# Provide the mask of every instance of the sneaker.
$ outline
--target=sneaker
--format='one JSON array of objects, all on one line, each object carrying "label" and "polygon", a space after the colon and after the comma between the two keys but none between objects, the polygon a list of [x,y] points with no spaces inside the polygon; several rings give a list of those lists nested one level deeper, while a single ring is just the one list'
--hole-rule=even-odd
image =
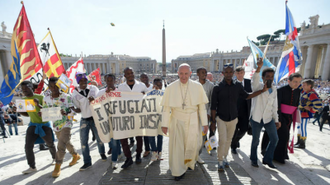
[{"label": "sneaker", "polygon": [[102,159],[102,161],[107,161],[107,158],[105,154],[100,154],[100,155]]},{"label": "sneaker", "polygon": [[129,167],[129,166],[133,164],[132,158],[127,158],[129,159],[126,159],[125,163],[120,167],[124,169],[125,169]]},{"label": "sneaker", "polygon": [[158,160],[163,160],[162,157],[162,152],[158,152]]},{"label": "sneaker", "polygon": [[152,152],[151,162],[152,161],[157,161],[158,156],[157,152]]},{"label": "sneaker", "polygon": [[200,164],[204,164],[206,162],[202,160],[200,156],[198,156],[198,158],[197,162]]},{"label": "sneaker", "polygon": [[31,168],[30,166],[30,168],[22,172],[24,174],[29,174],[35,172],[37,172],[37,169],[35,168]]},{"label": "sneaker", "polygon": [[83,171],[91,167],[91,163],[87,163],[83,165],[79,170],[79,171]]},{"label": "sneaker", "polygon": [[136,154],[136,161],[135,159],[136,164],[140,164],[142,162],[141,155],[142,154]]},{"label": "sneaker", "polygon": [[218,170],[219,172],[223,172],[224,170],[224,166],[222,164],[220,165],[219,161],[218,164]]},{"label": "sneaker", "polygon": [[112,169],[117,169],[118,166],[117,162],[113,161],[112,162]]}]

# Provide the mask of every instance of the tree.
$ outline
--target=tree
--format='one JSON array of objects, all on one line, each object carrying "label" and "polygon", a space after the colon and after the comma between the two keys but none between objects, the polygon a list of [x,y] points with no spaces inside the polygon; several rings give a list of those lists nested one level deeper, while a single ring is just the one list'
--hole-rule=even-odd
[{"label": "tree", "polygon": [[257,46],[261,45],[260,44],[259,42],[255,42],[252,40],[253,43]]},{"label": "tree", "polygon": [[276,31],[275,30],[274,35],[276,35],[276,38],[279,38],[280,41],[283,34],[284,36],[285,33],[285,29],[280,29]]},{"label": "tree", "polygon": [[269,34],[263,34],[265,35],[261,35],[257,37],[257,39],[260,43],[261,45],[265,45],[268,41],[271,35]]}]

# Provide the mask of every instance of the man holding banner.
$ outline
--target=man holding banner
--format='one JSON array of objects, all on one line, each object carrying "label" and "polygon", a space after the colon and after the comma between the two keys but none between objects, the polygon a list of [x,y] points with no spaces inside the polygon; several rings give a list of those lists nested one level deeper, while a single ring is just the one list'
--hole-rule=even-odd
[{"label": "man holding banner", "polygon": [[100,89],[92,85],[88,86],[87,83],[88,80],[86,74],[79,71],[76,75],[76,80],[79,86],[73,93],[72,97],[74,105],[77,109],[72,110],[78,113],[81,113],[80,131],[81,147],[84,160],[84,165],[80,169],[80,171],[83,171],[90,167],[91,167],[92,163],[88,143],[88,138],[90,128],[96,136],[98,149],[100,154],[103,161],[107,161],[107,157],[105,155],[105,150],[104,145],[99,138],[98,134],[92,114],[92,110],[90,108],[90,102],[94,100],[94,97],[96,97]]},{"label": "man holding banner", "polygon": [[190,80],[191,73],[191,68],[188,64],[184,63],[179,66],[178,73],[180,79],[172,83],[166,88],[161,104],[163,106],[162,125],[162,130],[164,134],[169,133],[169,166],[172,174],[175,178],[176,182],[183,178],[188,167],[194,169],[197,160],[199,155],[199,151],[202,144],[202,125],[203,127],[205,135],[208,130],[207,113],[205,104],[208,104],[208,99],[205,93],[202,85],[198,82]]},{"label": "man holding banner", "polygon": [[[133,92],[146,93],[148,90],[144,83],[139,82],[135,80],[134,72],[133,68],[129,67],[128,67],[124,69],[124,77],[126,78],[126,82],[123,83],[118,86],[118,91],[123,92]],[[125,139],[121,139],[121,142],[124,153],[126,157],[126,161],[125,162],[121,167],[122,168],[126,168],[133,164],[133,162],[130,149],[128,143],[128,138],[123,138]],[[143,142],[142,136],[136,136],[135,139],[137,140],[136,159],[136,164],[140,164],[142,160],[141,159],[142,148]]]}]

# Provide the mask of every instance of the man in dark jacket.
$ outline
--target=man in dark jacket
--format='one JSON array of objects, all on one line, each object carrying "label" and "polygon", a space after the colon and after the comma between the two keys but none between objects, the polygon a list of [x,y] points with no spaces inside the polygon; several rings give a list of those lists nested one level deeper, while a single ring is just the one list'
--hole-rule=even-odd
[{"label": "man in dark jacket", "polygon": [[[247,100],[241,97],[239,97],[237,102],[238,114],[238,121],[234,135],[232,139],[231,146],[231,150],[233,154],[237,154],[237,153],[236,149],[240,146],[239,142],[240,140],[245,134],[248,130],[250,113],[251,105],[251,100],[249,99]],[[237,66],[235,70],[235,75],[237,78],[237,82],[241,84],[247,93],[251,93],[252,92],[251,85],[251,81],[250,79],[246,79],[244,78],[245,72],[244,67],[240,66]]]}]

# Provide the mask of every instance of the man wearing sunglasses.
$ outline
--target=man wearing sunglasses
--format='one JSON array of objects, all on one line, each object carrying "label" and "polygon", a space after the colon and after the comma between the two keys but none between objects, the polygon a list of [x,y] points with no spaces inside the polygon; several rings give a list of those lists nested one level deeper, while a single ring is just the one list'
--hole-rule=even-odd
[{"label": "man wearing sunglasses", "polygon": [[267,90],[266,85],[260,90],[256,91],[252,94],[248,94],[244,89],[242,85],[236,81],[232,80],[234,73],[233,64],[228,63],[224,65],[224,70],[223,72],[224,78],[218,85],[214,87],[212,95],[211,108],[211,128],[214,133],[215,131],[217,123],[218,125],[219,146],[217,151],[218,157],[218,171],[222,172],[224,171],[224,167],[229,168],[229,164],[227,160],[228,151],[231,144],[232,138],[236,128],[238,113],[237,103],[239,98],[249,99],[259,95]]}]

